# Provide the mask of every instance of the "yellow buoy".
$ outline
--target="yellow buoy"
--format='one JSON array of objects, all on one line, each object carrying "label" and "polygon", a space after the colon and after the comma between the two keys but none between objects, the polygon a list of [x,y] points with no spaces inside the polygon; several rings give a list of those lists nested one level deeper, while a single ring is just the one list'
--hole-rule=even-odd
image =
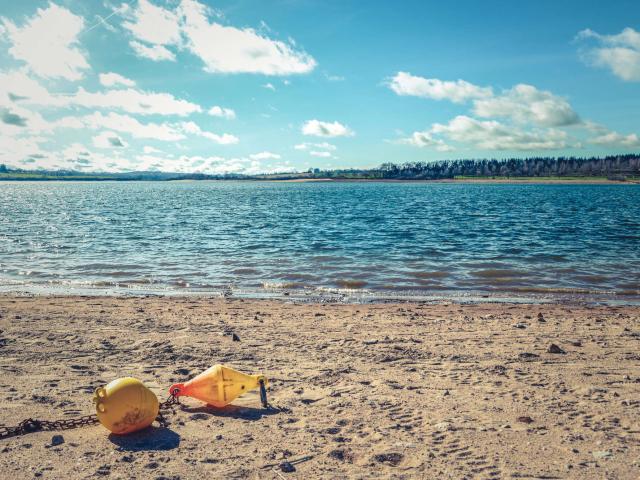
[{"label": "yellow buoy", "polygon": [[103,426],[112,432],[118,434],[125,434],[145,428],[152,424],[158,414],[159,408],[159,403],[155,394],[151,391],[139,380],[129,377],[114,380],[104,387],[96,388],[94,399],[98,419]]},{"label": "yellow buoy", "polygon": [[239,372],[231,368],[220,365],[215,365],[185,383],[180,383],[172,385],[169,390],[172,395],[177,396],[188,396],[198,399],[216,407],[223,407],[230,403],[239,396],[250,390],[257,388],[261,386],[265,387],[267,382],[263,375],[250,375]]}]

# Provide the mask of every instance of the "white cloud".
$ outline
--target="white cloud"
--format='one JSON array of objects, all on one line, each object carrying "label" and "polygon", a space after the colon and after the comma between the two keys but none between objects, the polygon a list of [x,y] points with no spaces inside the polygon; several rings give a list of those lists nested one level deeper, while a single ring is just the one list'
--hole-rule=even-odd
[{"label": "white cloud", "polygon": [[105,115],[99,111],[89,115],[81,116],[64,117],[54,123],[56,127],[61,128],[81,129],[88,128],[94,130],[105,129],[128,134],[135,138],[141,138],[154,139],[164,141],[176,141],[186,138],[181,128],[168,124],[149,123],[143,124],[133,117],[112,112]]},{"label": "white cloud", "polygon": [[330,158],[332,157],[332,153],[328,151],[311,151],[308,153],[312,156],[322,158]]},{"label": "white cloud", "polygon": [[397,94],[403,96],[414,96],[438,100],[446,99],[456,103],[460,103],[472,99],[488,97],[492,95],[492,89],[477,86],[463,80],[451,81],[444,81],[437,79],[432,79],[415,76],[406,72],[398,72],[388,83],[389,87]]},{"label": "white cloud", "polygon": [[92,139],[94,147],[102,148],[107,149],[120,148],[124,148],[128,146],[128,145],[120,136],[113,132],[109,131],[105,131],[94,137]]},{"label": "white cloud", "polygon": [[336,121],[332,122],[325,122],[314,119],[304,123],[302,127],[302,133],[309,136],[328,137],[353,136],[354,132],[344,125]]},{"label": "white cloud", "polygon": [[163,153],[162,151],[154,147],[148,146],[144,146],[143,151],[146,154],[159,153]]},{"label": "white cloud", "polygon": [[110,90],[103,92],[88,92],[81,87],[74,95],[67,97],[68,104],[90,108],[118,109],[126,112],[145,115],[150,114],[185,116],[202,110],[200,106],[184,100],[175,98],[172,94],[164,93],[146,92],[133,89],[126,89]]},{"label": "white cloud", "polygon": [[262,85],[263,88],[268,89],[274,91],[276,90],[275,86],[271,83],[267,83]]},{"label": "white cloud", "polygon": [[501,95],[474,100],[474,113],[479,116],[487,118],[498,117],[508,117],[520,123],[532,123],[542,126],[564,126],[578,124],[580,120],[577,114],[566,100],[547,91],[539,90],[533,86],[524,84],[519,84],[509,90],[504,91]]},{"label": "white cloud", "polygon": [[316,67],[316,61],[304,51],[297,49],[293,43],[270,39],[249,28],[242,29],[209,22],[206,6],[194,0],[182,0],[178,12],[182,20],[182,31],[185,38],[186,48],[202,60],[206,71],[217,73],[258,73],[268,75],[284,75],[308,73]]},{"label": "white cloud", "polygon": [[175,54],[162,45],[156,45],[148,46],[132,39],[129,44],[137,55],[141,57],[150,59],[154,61],[160,61],[164,60],[171,61],[175,61],[176,59]]},{"label": "white cloud", "polygon": [[27,101],[30,103],[43,105],[50,104],[54,102],[50,93],[36,81],[31,78],[25,73],[21,71],[12,71],[8,72],[0,72],[0,105],[21,101]]},{"label": "white cloud", "polygon": [[597,136],[589,140],[590,143],[607,147],[616,148],[640,148],[640,137],[636,134],[632,134],[624,135],[617,132],[608,132]]},{"label": "white cloud", "polygon": [[239,140],[236,136],[229,134],[225,133],[221,135],[206,131],[201,130],[201,129],[196,123],[192,122],[182,122],[181,127],[185,132],[206,138],[211,140],[219,144],[224,145],[236,144]]},{"label": "white cloud", "polygon": [[[123,89],[112,89],[100,92],[90,92],[81,87],[73,94],[52,94],[36,82],[21,72],[10,72],[8,73],[0,73],[0,106],[8,98],[13,97],[17,102],[48,107],[82,107],[92,109],[114,109],[136,114],[149,115],[153,114],[185,116],[203,111],[200,106],[167,93],[147,92],[131,88]],[[108,77],[107,82],[113,81],[113,77]],[[122,77],[119,82],[126,78]]]},{"label": "white cloud", "polygon": [[582,40],[594,40],[597,46],[592,46],[586,49],[581,52],[583,58],[586,62],[596,66],[610,69],[616,76],[626,81],[640,81],[640,33],[632,28],[625,28],[620,33],[613,35],[603,35],[589,29],[586,29],[578,33],[577,39]]},{"label": "white cloud", "polygon": [[32,164],[38,161],[38,166],[42,166],[48,154],[39,144],[46,142],[46,138],[33,136],[27,137],[16,137],[9,135],[4,128],[0,130],[0,145],[3,145],[0,149],[0,164],[5,164],[12,167],[24,168],[26,164]]},{"label": "white cloud", "polygon": [[128,21],[123,22],[123,27],[130,31],[137,39],[153,45],[176,45],[180,43],[181,39],[181,35],[178,15],[174,12],[155,5],[146,0],[139,0],[136,8],[131,13]]},{"label": "white cloud", "polygon": [[73,81],[81,79],[83,75],[83,70],[89,69],[89,65],[83,52],[78,47],[78,36],[84,27],[84,18],[75,15],[63,7],[50,3],[47,8],[38,10],[21,28],[5,18],[0,19],[7,37],[12,44],[8,51],[12,57],[25,62],[30,70],[41,77],[50,78],[61,78]]},{"label": "white cloud", "polygon": [[336,146],[327,142],[317,143],[311,143],[305,142],[307,143],[296,144],[293,148],[297,150],[306,150],[312,148],[328,150],[332,151],[336,150]]},{"label": "white cloud", "polygon": [[120,85],[127,87],[134,87],[136,82],[116,73],[110,72],[108,73],[103,73],[99,74],[99,80],[102,85],[106,87],[111,87],[115,86]]},{"label": "white cloud", "polygon": [[428,133],[447,136],[450,140],[471,144],[479,148],[489,150],[546,150],[567,148],[566,133],[556,129],[534,130],[527,131],[495,121],[482,121],[461,115],[451,120],[448,124],[434,124]]},{"label": "white cloud", "polygon": [[208,110],[208,114],[212,116],[225,118],[228,119],[236,119],[236,114],[234,110],[229,108],[226,108],[218,106],[213,106]]},{"label": "white cloud", "polygon": [[249,155],[249,158],[253,160],[258,160],[275,159],[279,159],[282,157],[278,154],[272,153],[273,152],[264,151],[259,153]]},{"label": "white cloud", "polygon": [[455,149],[443,141],[444,140],[434,138],[431,132],[427,131],[420,132],[414,132],[410,137],[399,140],[399,142],[421,148],[428,147],[432,147],[441,152],[451,151]]}]

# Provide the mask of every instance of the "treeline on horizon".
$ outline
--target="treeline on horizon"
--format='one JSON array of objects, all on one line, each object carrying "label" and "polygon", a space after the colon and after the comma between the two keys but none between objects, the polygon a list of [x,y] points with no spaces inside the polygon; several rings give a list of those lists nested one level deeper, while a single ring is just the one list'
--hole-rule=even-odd
[{"label": "treeline on horizon", "polygon": [[376,168],[368,169],[336,169],[330,170],[310,169],[306,172],[287,172],[255,175],[233,174],[223,174],[215,175],[196,173],[179,173],[146,171],[142,172],[107,173],[92,173],[62,170],[54,171],[13,169],[0,164],[0,179],[7,180],[228,180],[232,179],[257,180],[263,179],[276,180],[301,179],[356,179],[435,180],[462,178],[561,177],[604,177],[615,180],[623,180],[628,177],[640,177],[640,155],[634,154],[584,158],[570,157],[541,157],[502,159],[480,159],[448,160],[428,162],[385,163]]}]

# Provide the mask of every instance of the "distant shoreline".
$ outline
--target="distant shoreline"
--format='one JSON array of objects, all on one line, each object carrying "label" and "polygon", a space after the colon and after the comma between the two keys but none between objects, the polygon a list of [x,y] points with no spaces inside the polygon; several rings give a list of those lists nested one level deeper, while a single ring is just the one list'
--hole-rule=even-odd
[{"label": "distant shoreline", "polygon": [[38,177],[30,178],[0,178],[0,182],[13,182],[17,183],[30,182],[155,182],[264,182],[287,183],[418,183],[449,184],[560,184],[569,185],[573,184],[588,185],[636,185],[640,184],[640,179],[619,180],[596,177],[592,178],[586,177],[571,177],[567,178],[557,177],[531,177],[509,178],[494,178],[484,177],[455,179],[391,179],[343,178],[262,178],[214,179],[147,179],[133,178],[129,179],[115,178],[85,178],[69,177],[47,178]]}]

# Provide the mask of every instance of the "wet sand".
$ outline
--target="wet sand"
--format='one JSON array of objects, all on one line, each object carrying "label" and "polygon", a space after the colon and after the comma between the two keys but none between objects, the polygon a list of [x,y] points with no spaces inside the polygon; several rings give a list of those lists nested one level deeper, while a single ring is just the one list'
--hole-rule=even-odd
[{"label": "wet sand", "polygon": [[[233,406],[218,410],[189,399],[172,415],[167,428],[156,427],[123,438],[111,435],[99,425],[60,432],[42,432],[0,441],[0,470],[3,478],[144,478],[167,479],[214,478],[456,478],[640,479],[640,307],[566,305],[456,304],[298,304],[281,301],[197,298],[35,297],[0,296],[0,424],[13,425],[24,418],[59,419],[92,413],[91,399],[94,388],[121,376],[137,376],[164,399],[171,383],[185,380],[213,364],[223,363],[249,373],[264,373],[271,381],[269,399],[279,410],[262,410],[256,391],[239,398]],[[65,443],[51,445],[54,434],[61,433]]]}]

